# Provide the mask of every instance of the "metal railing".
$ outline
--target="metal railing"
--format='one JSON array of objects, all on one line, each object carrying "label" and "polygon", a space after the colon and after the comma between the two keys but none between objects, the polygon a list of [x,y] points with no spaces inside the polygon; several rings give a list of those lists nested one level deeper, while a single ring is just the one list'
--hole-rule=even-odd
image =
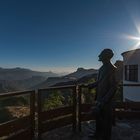
[{"label": "metal railing", "polygon": [[1,99],[18,96],[25,95],[29,95],[29,101],[30,101],[29,105],[30,111],[29,115],[22,117],[14,119],[10,121],[6,121],[6,122],[0,124],[0,138],[5,137],[5,139],[16,140],[18,139],[23,140],[26,138],[26,140],[32,140],[34,138],[35,120],[35,91],[25,91],[21,92],[14,92],[10,93],[0,94],[0,99]]},{"label": "metal railing", "polygon": [[[76,86],[64,86],[60,87],[54,87],[43,89],[39,89],[38,92],[38,113],[37,111],[38,117],[38,139],[41,139],[41,135],[44,133],[53,129],[59,128],[67,125],[72,124],[73,130],[74,132],[76,129],[76,106],[77,108],[76,97],[77,93]],[[72,99],[72,104],[68,106],[64,106],[52,109],[46,110],[44,112],[42,103],[43,101],[42,97],[45,93],[46,92],[55,90],[71,90],[73,90],[71,91],[72,93],[71,97]],[[59,94],[65,94],[64,91],[61,91],[63,92]]]},{"label": "metal railing", "polygon": [[[44,89],[40,89],[36,92],[37,96],[36,100],[35,97],[35,91],[29,91],[19,92],[0,94],[0,99],[3,98],[16,96],[23,95],[29,95],[30,97],[30,113],[28,116],[17,119],[0,124],[0,137],[6,136],[6,139],[13,140],[19,139],[21,140],[26,138],[27,140],[30,139],[30,140],[35,138],[35,128],[39,140],[43,136],[41,135],[48,131],[68,125],[72,125],[73,131],[77,130],[81,131],[81,123],[84,121],[94,120],[96,116],[91,116],[91,115],[87,113],[91,110],[89,109],[94,106],[94,102],[92,103],[82,103],[82,93],[83,87],[79,86],[72,85],[70,86],[52,87]],[[113,114],[114,118],[120,118],[139,119],[140,117],[140,102],[116,102],[115,101]],[[62,94],[64,95],[69,93],[70,91],[71,99],[72,99],[71,104],[68,104],[50,109],[45,110],[44,107],[44,100],[50,93],[51,95],[53,91],[62,91],[58,94]],[[132,85],[128,85],[125,84],[120,86],[130,86]],[[36,125],[35,124],[35,119],[37,120]],[[136,86],[140,86],[140,85],[134,85]],[[37,108],[37,110],[34,109]]]}]

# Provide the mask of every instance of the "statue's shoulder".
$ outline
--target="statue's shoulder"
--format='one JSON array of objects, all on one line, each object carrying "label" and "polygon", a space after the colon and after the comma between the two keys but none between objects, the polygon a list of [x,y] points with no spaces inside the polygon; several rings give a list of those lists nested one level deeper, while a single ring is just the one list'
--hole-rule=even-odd
[{"label": "statue's shoulder", "polygon": [[112,65],[112,69],[117,70],[117,68],[113,63]]},{"label": "statue's shoulder", "polygon": [[115,72],[117,69],[117,67],[113,64],[110,63],[109,67],[108,65],[108,70],[111,71]]}]

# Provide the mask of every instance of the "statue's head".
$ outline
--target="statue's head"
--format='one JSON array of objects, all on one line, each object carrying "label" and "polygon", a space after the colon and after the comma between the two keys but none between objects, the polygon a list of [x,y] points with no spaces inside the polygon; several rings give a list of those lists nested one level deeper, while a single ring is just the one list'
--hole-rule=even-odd
[{"label": "statue's head", "polygon": [[98,58],[99,56],[99,61],[105,62],[110,61],[110,60],[113,56],[114,54],[112,50],[110,49],[105,49],[99,54]]}]

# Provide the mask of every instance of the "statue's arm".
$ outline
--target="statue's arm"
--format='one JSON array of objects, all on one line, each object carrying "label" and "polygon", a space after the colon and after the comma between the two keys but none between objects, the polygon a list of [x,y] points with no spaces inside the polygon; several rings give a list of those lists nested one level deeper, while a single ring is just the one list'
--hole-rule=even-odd
[{"label": "statue's arm", "polygon": [[81,87],[90,88],[88,89],[96,88],[98,85],[98,81],[95,82],[90,84],[84,84],[80,85]]},{"label": "statue's arm", "polygon": [[[99,81],[97,80],[96,82],[89,84],[82,84],[81,87],[85,87],[90,89],[95,88],[98,86]],[[98,74],[98,76],[99,78],[100,71]],[[98,78],[97,78],[97,79],[98,79]]]}]

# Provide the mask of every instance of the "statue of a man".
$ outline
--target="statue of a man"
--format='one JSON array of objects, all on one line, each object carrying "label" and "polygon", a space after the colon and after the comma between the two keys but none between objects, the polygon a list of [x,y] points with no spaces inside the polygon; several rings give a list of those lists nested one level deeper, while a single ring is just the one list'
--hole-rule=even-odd
[{"label": "statue of a man", "polygon": [[90,88],[92,88],[97,87],[96,102],[96,104],[92,111],[96,114],[96,129],[95,136],[97,140],[111,140],[112,121],[112,99],[115,93],[117,84],[116,83],[115,74],[116,68],[110,61],[113,56],[114,55],[112,50],[110,49],[104,49],[100,54],[98,57],[99,57],[99,61],[102,61],[103,64],[99,70],[99,72],[97,82],[96,82],[87,86]]}]

